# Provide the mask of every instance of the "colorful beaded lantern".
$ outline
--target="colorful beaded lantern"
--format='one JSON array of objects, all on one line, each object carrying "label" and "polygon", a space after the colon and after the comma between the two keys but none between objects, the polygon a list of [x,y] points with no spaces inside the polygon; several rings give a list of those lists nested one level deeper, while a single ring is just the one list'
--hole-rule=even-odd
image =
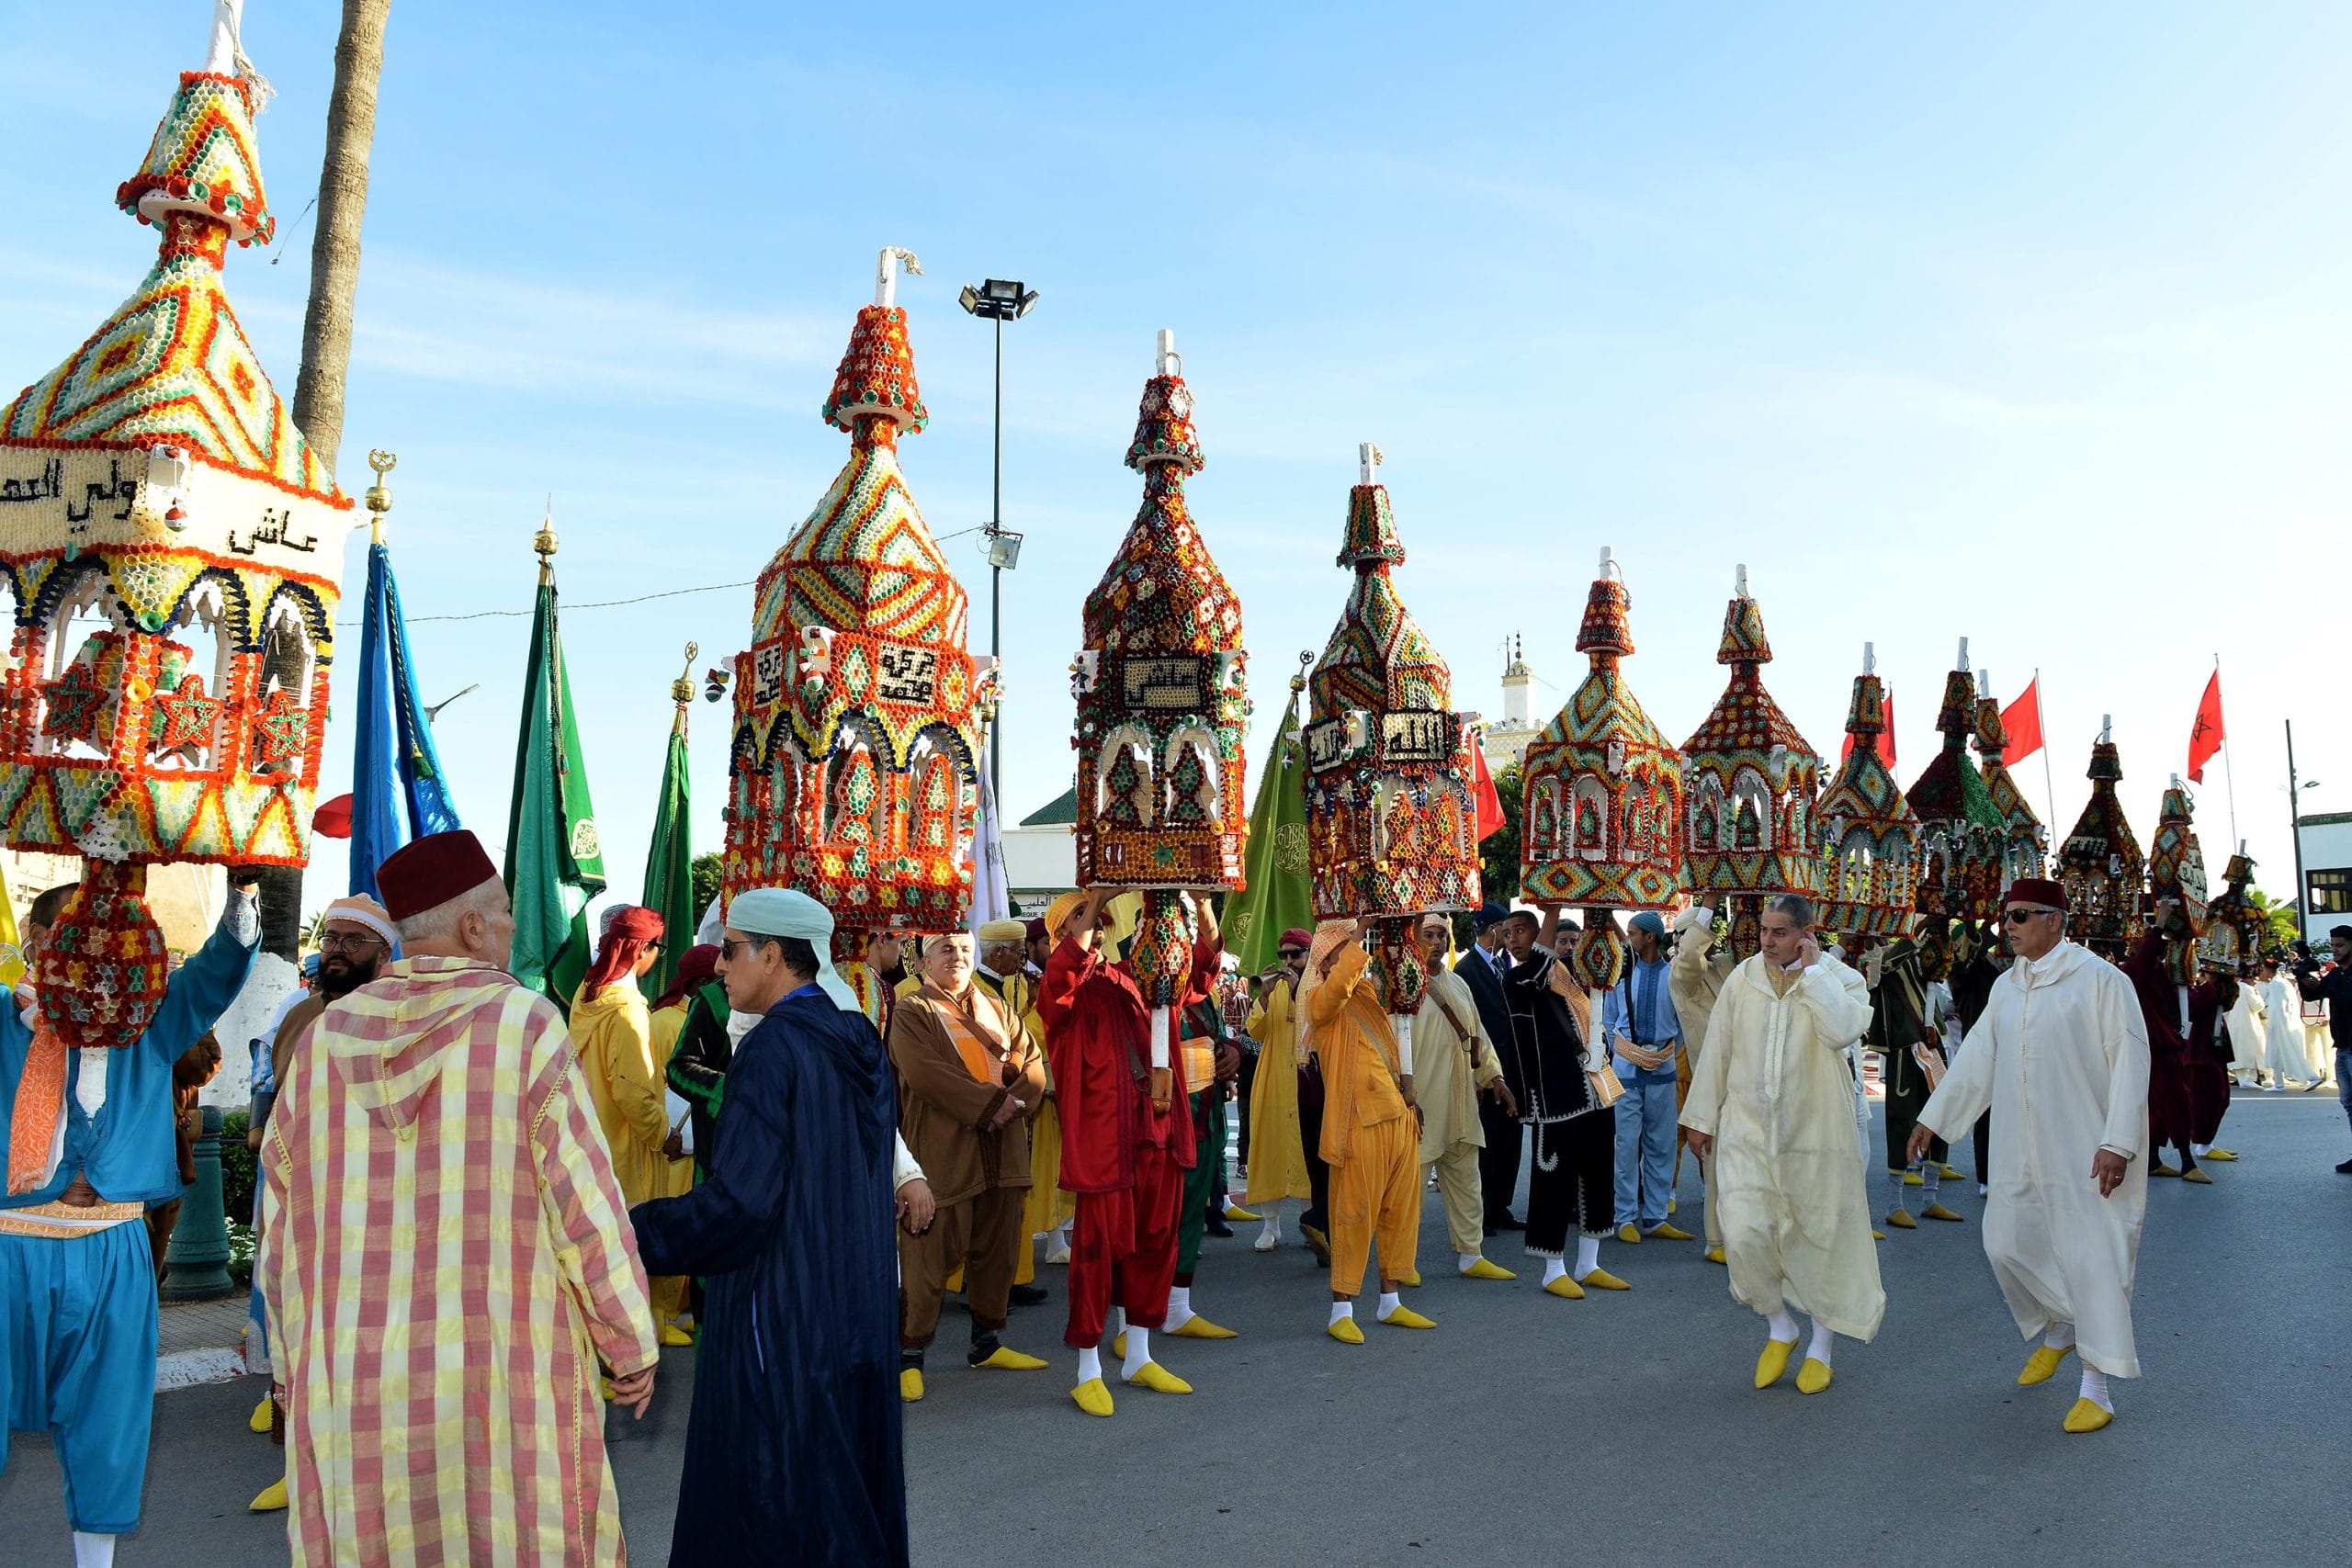
[{"label": "colorful beaded lantern", "polygon": [[1969,671],[1966,638],[1961,639],[1957,667],[1949,673],[1937,721],[1944,746],[1906,792],[1909,804],[1921,824],[1922,862],[1914,906],[1919,914],[1985,922],[1997,920],[2004,886],[2004,837],[2007,825],[1977,769],[1969,762],[1965,749],[1976,725],[1976,684]]},{"label": "colorful beaded lantern", "polygon": [[2199,963],[2238,976],[2251,975],[2262,952],[2267,929],[2267,918],[2249,897],[2255,866],[2242,840],[2224,869],[2224,890],[2207,906],[2205,929],[2199,947]]},{"label": "colorful beaded lantern", "polygon": [[2115,786],[2123,775],[2109,724],[2103,720],[2101,737],[2094,745],[2086,776],[2092,781],[2092,795],[2059,852],[2059,877],[2068,897],[2070,936],[2103,957],[2120,961],[2132,939],[2140,905],[2145,864],[2141,850],[2124,814]]},{"label": "colorful beaded lantern", "polygon": [[1669,908],[1677,897],[1682,868],[1685,805],[1682,756],[1667,743],[1629,687],[1619,664],[1634,651],[1629,626],[1630,598],[1611,551],[1602,547],[1599,575],[1591,585],[1576,648],[1590,655],[1588,676],[1525,752],[1521,890],[1531,902],[1573,904],[1589,911],[1570,960],[1578,983],[1594,991],[1613,987],[1623,976],[1626,951],[1614,912]]},{"label": "colorful beaded lantern", "polygon": [[1406,558],[1386,489],[1374,478],[1383,455],[1369,442],[1360,446],[1360,482],[1351,489],[1344,545],[1337,562],[1355,573],[1350,600],[1308,681],[1307,775],[1305,785],[1313,907],[1319,919],[1380,915],[1373,946],[1373,976],[1399,1026],[1419,1004],[1424,981],[1408,937],[1410,920],[1423,911],[1476,908],[1482,897],[1473,795],[1475,728],[1464,715],[1451,710],[1451,671],[1401,603],[1391,571]]},{"label": "colorful beaded lantern", "polygon": [[1885,728],[1884,694],[1874,671],[1874,649],[1865,643],[1863,671],[1854,680],[1846,729],[1851,747],[1814,813],[1821,856],[1819,924],[1836,933],[1892,937],[1904,932],[1915,909],[1921,824],[1878,750],[1877,738]]},{"label": "colorful beaded lantern", "polygon": [[2031,810],[2005,764],[2004,754],[2007,741],[1999,702],[1993,696],[1990,672],[1979,670],[1973,739],[1986,792],[2005,823],[2003,851],[2004,887],[2020,878],[2045,877],[2050,831]]},{"label": "colorful beaded lantern", "polygon": [[886,248],[878,265],[876,303],[861,310],[822,414],[852,437],[849,459],[814,510],[759,576],[751,648],[735,658],[735,709],[723,882],[728,898],[758,886],[793,886],[825,904],[837,919],[837,957],[854,957],[866,932],[888,928],[948,931],[965,924],[972,890],[981,675],[966,649],[967,600],[918,511],[898,465],[899,437],[925,425],[902,310],[894,304],[898,263],[919,271],[909,253]]},{"label": "colorful beaded lantern", "polygon": [[179,862],[239,865],[305,863],[323,731],[342,545],[352,507],[296,429],[242,330],[221,284],[227,248],[270,234],[254,149],[255,84],[239,69],[233,6],[220,7],[206,70],[185,74],[140,173],[119,192],[123,208],[161,230],[158,262],[135,292],[69,359],[0,411],[0,575],[14,599],[14,634],[0,686],[0,835],[10,848],[83,855],[85,876],[40,976],[49,1015],[73,1044],[117,1044],[137,1038],[162,991],[162,941],[143,903],[144,865]]},{"label": "colorful beaded lantern", "polygon": [[2152,912],[2158,900],[2177,900],[2189,927],[2186,938],[2166,935],[2166,967],[2179,984],[2188,984],[2195,978],[2197,948],[2207,929],[2209,881],[2200,846],[2193,826],[2193,801],[2179,775],[2174,775],[2162,797],[2158,825],[2149,846],[2146,865],[2148,882],[2147,907]]},{"label": "colorful beaded lantern", "polygon": [[1819,886],[1820,865],[1812,820],[1821,761],[1761,683],[1760,666],[1773,658],[1757,602],[1747,595],[1747,569],[1741,565],[1727,609],[1716,660],[1732,670],[1724,693],[1682,750],[1686,803],[1685,885],[1695,893],[1727,896],[1732,951],[1741,959],[1756,952],[1764,899],[1782,893],[1815,894]]}]

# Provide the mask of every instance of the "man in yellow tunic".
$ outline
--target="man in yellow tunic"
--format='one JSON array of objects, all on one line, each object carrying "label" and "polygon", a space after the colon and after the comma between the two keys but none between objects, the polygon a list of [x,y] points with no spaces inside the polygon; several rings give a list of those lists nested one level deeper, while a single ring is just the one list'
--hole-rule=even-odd
[{"label": "man in yellow tunic", "polygon": [[1418,1157],[1423,1168],[1435,1170],[1459,1274],[1470,1280],[1511,1280],[1516,1274],[1482,1257],[1484,1204],[1479,1168],[1486,1138],[1477,1100],[1482,1093],[1495,1100],[1515,1118],[1518,1106],[1505,1080],[1500,1061],[1481,1021],[1470,986],[1446,964],[1452,945],[1452,923],[1443,913],[1424,914],[1417,930],[1428,987],[1423,1007],[1414,1019],[1412,1040],[1415,1101],[1422,1119]]},{"label": "man in yellow tunic", "polygon": [[1863,977],[1818,946],[1809,900],[1784,894],[1769,901],[1761,919],[1759,952],[1735,967],[1716,1003],[1680,1122],[1709,1173],[1709,1208],[1719,1210],[1734,1297],[1768,1319],[1768,1344],[1756,1363],[1755,1387],[1769,1388],[1784,1373],[1798,1336],[1791,1305],[1811,1314],[1814,1333],[1797,1382],[1801,1393],[1817,1393],[1830,1385],[1832,1335],[1872,1339],[1885,1309],[1853,1134],[1856,1088],[1845,1052],[1871,1024],[1871,1003]]},{"label": "man in yellow tunic", "polygon": [[[623,905],[609,913],[597,953],[571,1005],[571,1030],[589,1093],[627,1203],[630,1205],[690,1190],[693,1168],[677,1131],[670,1125],[664,1095],[666,1059],[657,1065],[652,1044],[650,1010],[637,981],[658,962],[663,941],[663,917],[650,907]],[[650,1281],[655,1319],[663,1346],[685,1346],[694,1340],[675,1321],[684,1310],[686,1279],[662,1276]]]},{"label": "man in yellow tunic", "polygon": [[1398,1284],[1416,1274],[1421,1177],[1408,1061],[1398,1060],[1396,1031],[1367,974],[1369,956],[1360,940],[1369,922],[1335,919],[1319,923],[1307,958],[1305,1007],[1311,1047],[1320,1060],[1326,1095],[1320,1149],[1332,1172],[1329,1196],[1331,1308],[1328,1332],[1341,1343],[1361,1345],[1364,1337],[1353,1319],[1352,1304],[1376,1244],[1381,1291],[1376,1319],[1394,1326],[1431,1329],[1435,1323],[1400,1303]]},{"label": "man in yellow tunic", "polygon": [[1253,1246],[1258,1252],[1272,1251],[1281,1242],[1281,1204],[1284,1200],[1312,1201],[1311,1173],[1301,1133],[1299,1078],[1306,1066],[1295,996],[1311,939],[1308,932],[1293,927],[1278,938],[1279,966],[1269,972],[1244,1024],[1244,1032],[1259,1043],[1260,1053],[1250,1100],[1250,1140],[1245,1201],[1261,1211],[1261,1232]]},{"label": "man in yellow tunic", "polygon": [[605,1450],[598,1362],[610,1370],[615,1402],[641,1415],[651,1396],[659,1351],[634,1238],[560,1013],[506,973],[514,923],[499,872],[469,832],[422,837],[385,860],[377,878],[406,956],[324,1013],[281,1085],[261,1155],[265,1215],[256,1266],[281,1353],[274,1368],[287,1410],[290,1544],[296,1563],[435,1562],[617,1564],[626,1553]]}]

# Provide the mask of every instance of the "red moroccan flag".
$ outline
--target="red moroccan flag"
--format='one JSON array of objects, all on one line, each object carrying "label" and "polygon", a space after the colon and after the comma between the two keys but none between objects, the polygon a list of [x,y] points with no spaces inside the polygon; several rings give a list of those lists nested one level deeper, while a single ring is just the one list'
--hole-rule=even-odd
[{"label": "red moroccan flag", "polygon": [[1482,750],[1474,749],[1473,759],[1474,766],[1473,784],[1476,840],[1481,842],[1505,825],[1506,818],[1487,763]]},{"label": "red moroccan flag", "polygon": [[2218,668],[2209,679],[2199,702],[2188,743],[2187,776],[2193,783],[2201,783],[2204,766],[2217,752],[2225,739],[2225,733]]},{"label": "red moroccan flag", "polygon": [[2042,748],[2043,742],[2042,721],[2039,700],[2037,675],[2018,698],[2001,712],[2001,717],[2006,741],[2004,762],[2018,763]]},{"label": "red moroccan flag", "polygon": [[[1890,690],[1883,695],[1882,705],[1883,727],[1874,740],[1874,749],[1883,763],[1892,773],[1896,761],[1894,700]],[[1844,739],[1841,750],[1841,761],[1850,755],[1854,748],[1854,736],[1849,731]]]}]

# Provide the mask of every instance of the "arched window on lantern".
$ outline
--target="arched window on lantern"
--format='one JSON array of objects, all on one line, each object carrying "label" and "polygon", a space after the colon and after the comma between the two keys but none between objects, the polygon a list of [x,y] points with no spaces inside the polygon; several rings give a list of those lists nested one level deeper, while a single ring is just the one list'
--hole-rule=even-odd
[{"label": "arched window on lantern", "polygon": [[35,663],[39,706],[29,739],[35,754],[87,761],[114,755],[130,620],[100,560],[92,557],[61,565],[41,590],[32,609],[36,630],[27,646],[27,660]]},{"label": "arched window on lantern", "polygon": [[[235,676],[234,649],[239,624],[247,620],[243,588],[232,573],[214,569],[200,576],[184,597],[165,629],[147,724],[146,761],[158,771],[211,772],[219,766],[225,719]],[[294,612],[298,632],[301,617]]]},{"label": "arched window on lantern", "polygon": [[1736,810],[1731,847],[1741,852],[1755,852],[1771,847],[1773,804],[1771,792],[1761,773],[1753,767],[1742,766],[1733,777],[1732,795]]},{"label": "arched window on lantern", "polygon": [[785,847],[807,835],[809,826],[801,817],[807,797],[808,761],[787,718],[779,712],[771,731],[763,777],[763,849],[772,865],[780,865]]},{"label": "arched window on lantern", "polygon": [[1561,784],[1556,775],[1546,773],[1532,782],[1532,796],[1527,810],[1530,842],[1528,849],[1533,859],[1549,859],[1556,854],[1561,842],[1562,813]]},{"label": "arched window on lantern", "polygon": [[1595,860],[1606,858],[1609,852],[1609,823],[1610,800],[1607,788],[1599,777],[1587,773],[1575,779],[1573,796],[1575,851],[1578,857]]},{"label": "arched window on lantern", "polygon": [[907,846],[913,853],[930,856],[951,856],[958,848],[964,814],[965,786],[951,732],[934,725],[917,734],[910,751]]},{"label": "arched window on lantern", "polygon": [[1166,782],[1163,819],[1166,826],[1214,829],[1222,826],[1223,812],[1216,737],[1199,727],[1189,727],[1173,734],[1166,746]]},{"label": "arched window on lantern", "polygon": [[1113,729],[1098,755],[1095,813],[1098,823],[1108,828],[1148,828],[1155,825],[1154,792],[1155,749],[1148,734],[1130,724]]},{"label": "arched window on lantern", "polygon": [[1702,773],[1690,792],[1690,848],[1695,852],[1712,852],[1722,847],[1725,840],[1724,831],[1724,794],[1719,777],[1711,773]]},{"label": "arched window on lantern", "polygon": [[300,772],[313,738],[312,697],[316,668],[312,648],[313,623],[322,620],[316,599],[296,585],[282,583],[265,606],[254,629],[259,655],[245,711],[247,728],[244,772],[266,779]]},{"label": "arched window on lantern", "polygon": [[825,766],[824,837],[830,840],[863,846],[878,853],[888,846],[889,801],[878,738],[867,716],[854,714],[842,720]]}]

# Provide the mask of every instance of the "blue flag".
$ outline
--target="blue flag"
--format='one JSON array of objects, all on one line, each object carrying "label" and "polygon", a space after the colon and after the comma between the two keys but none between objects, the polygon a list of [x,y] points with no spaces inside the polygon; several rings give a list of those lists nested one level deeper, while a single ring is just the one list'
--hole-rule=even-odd
[{"label": "blue flag", "polygon": [[371,544],[359,660],[357,739],[354,774],[350,849],[350,892],[379,897],[375,872],[383,860],[412,839],[461,826],[449,796],[427,716],[415,690],[405,625],[387,547],[379,540]]}]

